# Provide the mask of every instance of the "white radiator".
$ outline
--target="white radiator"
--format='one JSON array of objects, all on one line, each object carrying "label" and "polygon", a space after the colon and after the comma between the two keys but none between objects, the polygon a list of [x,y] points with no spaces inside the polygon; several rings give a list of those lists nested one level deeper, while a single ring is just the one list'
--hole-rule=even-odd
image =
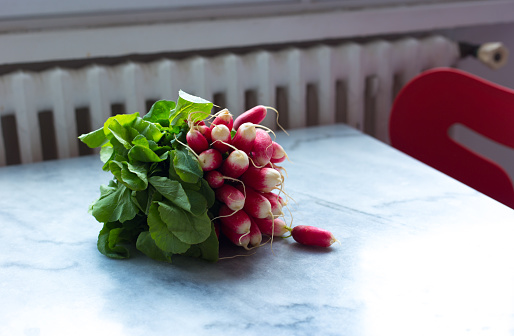
[{"label": "white radiator", "polygon": [[[381,40],[362,44],[320,45],[307,48],[292,48],[276,51],[254,51],[243,55],[229,54],[212,57],[194,57],[177,60],[167,59],[146,63],[127,63],[115,66],[92,66],[72,70],[57,68],[38,73],[20,72],[0,76],[0,165],[35,162],[48,159],[73,157],[90,153],[77,140],[78,134],[102,127],[104,121],[113,114],[139,112],[143,115],[151,102],[160,99],[176,100],[179,89],[214,101],[237,115],[252,105],[261,104],[276,107],[280,113],[280,123],[287,128],[294,128],[339,122],[345,122],[383,141],[388,142],[387,127],[392,99],[404,83],[423,70],[438,66],[452,66],[459,56],[456,43],[440,36],[421,39],[408,38],[392,41]],[[268,116],[264,123],[271,127],[275,125],[273,116]]]}]

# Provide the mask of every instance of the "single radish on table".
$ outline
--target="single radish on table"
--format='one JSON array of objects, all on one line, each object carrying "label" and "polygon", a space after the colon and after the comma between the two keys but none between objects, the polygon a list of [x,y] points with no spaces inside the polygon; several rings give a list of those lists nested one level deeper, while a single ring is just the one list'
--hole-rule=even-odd
[{"label": "single radish on table", "polygon": [[316,227],[304,225],[298,225],[291,230],[291,234],[294,240],[301,244],[306,245],[325,247],[329,247],[335,242],[337,241],[331,232]]}]

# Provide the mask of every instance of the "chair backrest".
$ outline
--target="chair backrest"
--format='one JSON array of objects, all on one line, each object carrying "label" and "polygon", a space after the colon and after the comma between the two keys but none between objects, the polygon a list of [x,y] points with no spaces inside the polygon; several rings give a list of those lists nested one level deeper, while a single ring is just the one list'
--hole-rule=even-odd
[{"label": "chair backrest", "polygon": [[514,90],[500,86],[460,70],[449,68],[436,68],[422,73],[410,81],[401,91],[394,102],[390,116],[389,131],[392,146],[514,209],[514,188],[511,180],[505,170],[498,164],[458,143],[450,137],[449,130],[452,125],[461,124],[478,133],[492,140],[514,149]]}]

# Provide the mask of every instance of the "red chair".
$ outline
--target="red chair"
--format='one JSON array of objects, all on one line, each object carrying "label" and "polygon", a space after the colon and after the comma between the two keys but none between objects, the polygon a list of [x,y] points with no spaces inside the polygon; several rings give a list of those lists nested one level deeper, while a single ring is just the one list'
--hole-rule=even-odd
[{"label": "red chair", "polygon": [[390,117],[389,132],[392,146],[514,209],[514,188],[511,180],[506,172],[501,166],[456,142],[449,135],[449,128],[453,125],[459,123],[492,140],[514,149],[514,90],[500,86],[460,70],[449,68],[436,68],[425,72],[412,79],[400,92],[394,102]]}]

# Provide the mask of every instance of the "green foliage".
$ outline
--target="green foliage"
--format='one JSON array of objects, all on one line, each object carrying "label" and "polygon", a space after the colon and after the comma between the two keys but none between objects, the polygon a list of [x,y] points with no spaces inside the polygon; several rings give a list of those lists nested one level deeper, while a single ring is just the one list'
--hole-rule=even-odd
[{"label": "green foliage", "polygon": [[195,155],[182,145],[189,128],[187,120],[196,121],[204,119],[210,114],[213,104],[203,99],[180,91],[177,102],[162,100],[155,102],[148,113],[142,119],[138,113],[118,115],[108,118],[103,127],[87,134],[82,135],[78,138],[91,148],[101,147],[100,158],[104,163],[103,170],[112,172],[113,178],[107,185],[100,186],[100,197],[90,205],[89,211],[103,226],[99,234],[97,246],[99,251],[110,258],[120,259],[129,258],[131,245],[151,258],[160,261],[170,262],[175,254],[198,257],[211,261],[218,260],[218,241],[207,210],[214,204],[214,192],[203,178],[203,171]]}]

